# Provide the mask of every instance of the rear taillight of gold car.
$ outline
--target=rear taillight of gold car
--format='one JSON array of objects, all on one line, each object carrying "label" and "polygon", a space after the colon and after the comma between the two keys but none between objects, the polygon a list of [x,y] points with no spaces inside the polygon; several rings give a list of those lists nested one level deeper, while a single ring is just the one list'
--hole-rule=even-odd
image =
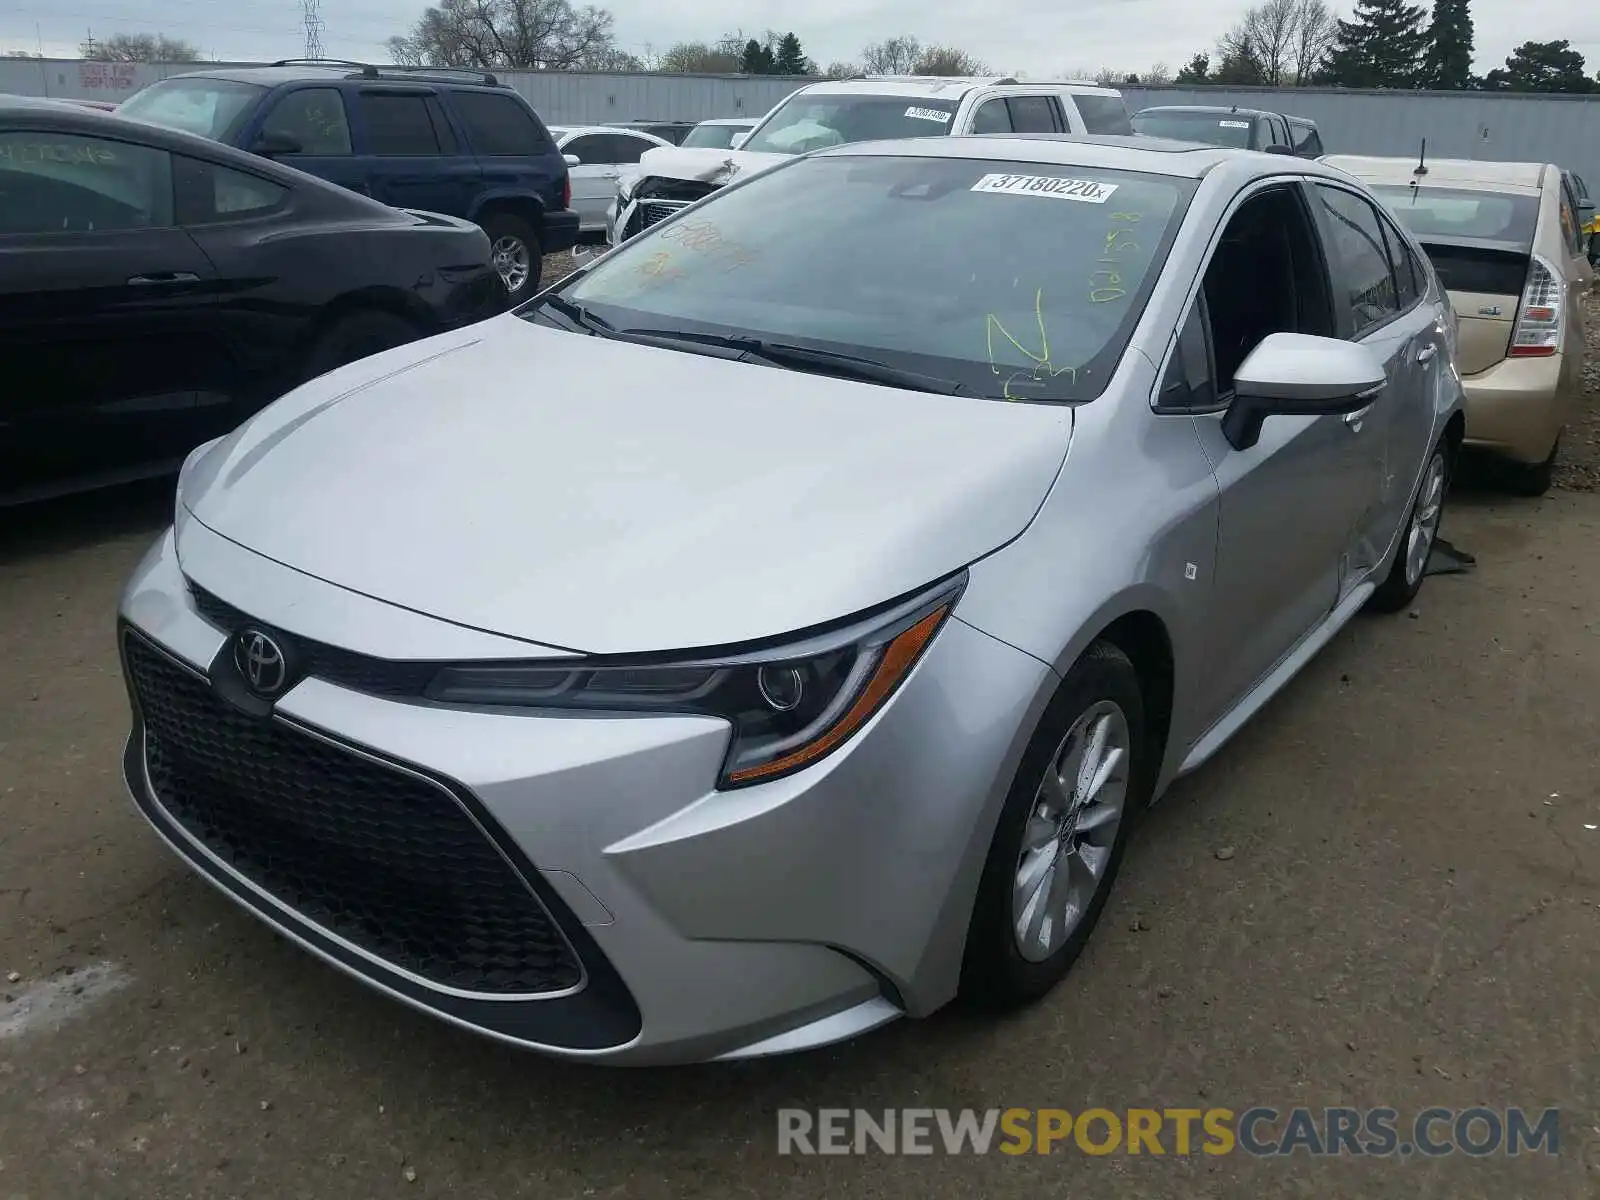
[{"label": "rear taillight of gold car", "polygon": [[1552,263],[1538,255],[1533,255],[1519,305],[1508,354],[1512,357],[1535,357],[1556,355],[1561,347],[1565,300],[1565,279]]}]

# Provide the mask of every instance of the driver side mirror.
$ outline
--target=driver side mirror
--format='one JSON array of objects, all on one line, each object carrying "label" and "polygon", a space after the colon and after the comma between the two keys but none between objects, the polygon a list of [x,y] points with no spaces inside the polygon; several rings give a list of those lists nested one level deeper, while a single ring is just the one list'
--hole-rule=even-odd
[{"label": "driver side mirror", "polygon": [[1385,365],[1368,347],[1342,340],[1280,331],[1269,335],[1254,348],[1234,374],[1234,400],[1224,415],[1221,429],[1235,450],[1245,450],[1257,444],[1265,417],[1276,415],[1339,415],[1357,412],[1371,404],[1386,383]]},{"label": "driver side mirror", "polygon": [[274,132],[260,134],[252,147],[252,152],[263,157],[272,158],[282,155],[296,155],[303,152],[304,146],[298,139],[286,134]]},{"label": "driver side mirror", "polygon": [[563,155],[566,166],[570,168],[581,165],[581,160],[579,156],[569,153]]},{"label": "driver side mirror", "polygon": [[748,141],[751,135],[749,132],[740,132],[733,135],[730,144],[730,149],[739,149]]}]

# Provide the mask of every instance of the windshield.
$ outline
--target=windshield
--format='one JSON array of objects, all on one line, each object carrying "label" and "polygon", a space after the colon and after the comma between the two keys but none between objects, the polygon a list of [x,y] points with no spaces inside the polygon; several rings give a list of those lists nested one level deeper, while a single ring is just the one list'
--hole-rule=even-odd
[{"label": "windshield", "polygon": [[841,156],[804,159],[729,187],[684,217],[673,218],[621,245],[555,294],[617,328],[744,336],[842,353],[959,384],[962,393],[1022,401],[1075,402],[1093,399],[1104,389],[1152,288],[1194,185],[1185,179],[1081,167],[939,158]]},{"label": "windshield", "polygon": [[182,78],[161,81],[141,90],[120,105],[117,111],[122,115],[150,123],[200,135],[218,141],[226,141],[240,123],[244,114],[255,105],[267,89],[255,85],[209,78]]},{"label": "windshield", "polygon": [[1130,121],[1137,134],[1175,139],[1231,148],[1251,148],[1252,123],[1249,118],[1212,113],[1149,111],[1135,115]]},{"label": "windshield", "polygon": [[733,139],[736,135],[747,131],[747,127],[732,125],[699,124],[689,132],[682,143],[683,147],[716,148],[723,149],[731,147]]},{"label": "windshield", "polygon": [[914,96],[889,97],[854,94],[796,93],[764,121],[741,150],[801,154],[831,146],[860,141],[894,139],[948,134],[957,105],[955,101],[931,100]]},{"label": "windshield", "polygon": [[1406,227],[1418,238],[1482,239],[1531,245],[1535,235],[1539,206],[1537,196],[1407,185],[1369,185],[1372,192],[1385,202]]}]

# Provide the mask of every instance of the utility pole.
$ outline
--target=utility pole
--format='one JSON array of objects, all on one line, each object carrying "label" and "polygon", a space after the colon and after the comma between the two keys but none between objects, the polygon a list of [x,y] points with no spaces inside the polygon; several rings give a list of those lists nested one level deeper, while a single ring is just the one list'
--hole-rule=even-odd
[{"label": "utility pole", "polygon": [[308,59],[320,59],[323,55],[323,48],[321,38],[324,24],[320,16],[320,0],[302,0],[303,19],[305,36],[303,56]]}]

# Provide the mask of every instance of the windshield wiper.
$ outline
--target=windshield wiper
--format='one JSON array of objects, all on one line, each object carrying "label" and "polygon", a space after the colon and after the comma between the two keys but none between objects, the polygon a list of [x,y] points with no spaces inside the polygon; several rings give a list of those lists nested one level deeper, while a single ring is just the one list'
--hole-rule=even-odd
[{"label": "windshield wiper", "polygon": [[912,390],[951,395],[963,393],[963,385],[956,381],[899,368],[875,359],[834,351],[766,340],[745,335],[727,335],[660,329],[625,328],[616,332],[622,337],[636,336],[668,341],[677,341],[738,351],[748,360],[791,369],[812,369],[815,373],[876,383]]},{"label": "windshield wiper", "polygon": [[553,309],[581,328],[595,334],[607,335],[616,333],[615,327],[609,322],[593,313],[585,307],[558,295],[552,294],[543,300],[543,305]]}]

